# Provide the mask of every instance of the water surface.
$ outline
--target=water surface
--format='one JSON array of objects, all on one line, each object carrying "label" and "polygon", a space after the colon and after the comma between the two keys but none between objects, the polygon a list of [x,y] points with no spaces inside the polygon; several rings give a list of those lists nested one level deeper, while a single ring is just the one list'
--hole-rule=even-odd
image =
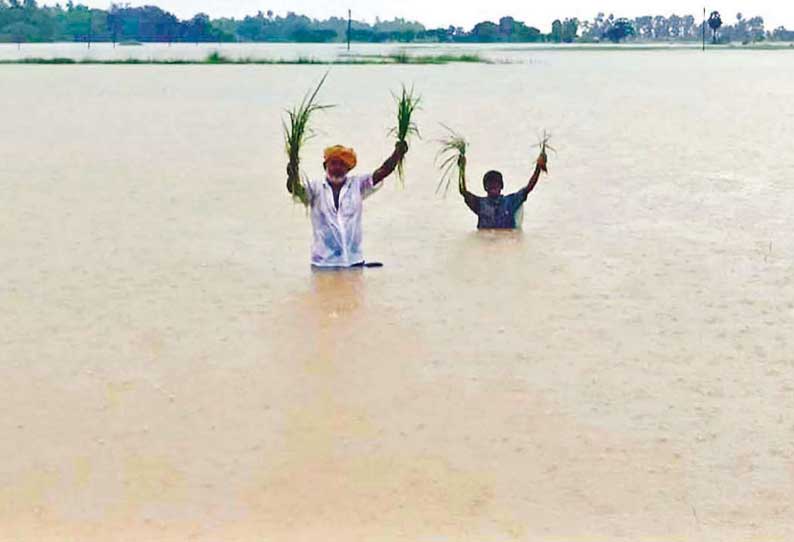
[{"label": "water surface", "polygon": [[[318,136],[304,151],[306,171],[319,176],[323,146],[341,142],[359,150],[360,171],[375,169],[391,150],[392,90],[413,81],[425,98],[418,120],[424,138],[412,144],[404,190],[392,180],[365,204],[365,254],[386,264],[382,270],[315,275],[308,268],[310,232],[307,215],[286,196],[280,118],[283,112],[326,72],[317,66],[0,66],[0,203],[0,328],[0,524],[11,539],[79,540],[405,540],[713,539],[791,538],[794,477],[793,276],[794,73],[788,52],[585,52],[523,51],[520,65],[333,66],[322,99],[338,106],[317,119]],[[456,196],[436,197],[435,155],[443,121],[469,138],[471,187],[491,168],[501,169],[511,191],[527,181],[539,132],[550,129],[558,152],[526,206],[522,233],[476,233],[476,219]],[[52,56],[64,55],[60,45],[41,48]]]}]

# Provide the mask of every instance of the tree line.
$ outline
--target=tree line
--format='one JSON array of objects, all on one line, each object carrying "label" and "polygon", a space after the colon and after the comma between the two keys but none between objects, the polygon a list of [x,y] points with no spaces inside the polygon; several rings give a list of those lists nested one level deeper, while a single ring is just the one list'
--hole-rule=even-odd
[{"label": "tree line", "polygon": [[[131,7],[127,4],[112,4],[108,10],[91,8],[69,1],[64,5],[39,5],[36,0],[0,0],[0,42],[195,42],[342,42],[348,38],[348,20],[340,17],[319,20],[289,12],[284,17],[268,11],[241,18],[210,18],[207,14],[199,13],[189,19],[181,20],[173,14],[154,6]],[[377,20],[372,24],[353,20],[350,29],[350,40],[358,42],[367,42],[534,43],[589,43],[605,41],[660,42],[692,42],[701,39],[705,26],[692,15],[642,16],[631,19],[598,13],[591,21],[568,18],[554,20],[549,34],[508,16],[501,18],[498,22],[482,21],[468,30],[461,27],[427,28],[420,23],[399,18],[388,21]],[[714,43],[773,41],[794,41],[794,32],[781,27],[768,32],[761,17],[746,18],[739,12],[732,24],[724,24],[719,12],[713,12],[706,25]]]},{"label": "tree line", "polygon": [[113,5],[107,10],[90,8],[84,5],[76,5],[70,0],[65,5],[39,6],[35,0],[0,0],[0,42],[83,42],[110,41],[117,42],[132,41],[163,42],[186,41],[204,42],[209,41],[236,41],[234,36],[223,32],[214,25],[208,15],[199,13],[189,20],[179,20],[175,15],[153,6],[133,8],[125,5]]}]

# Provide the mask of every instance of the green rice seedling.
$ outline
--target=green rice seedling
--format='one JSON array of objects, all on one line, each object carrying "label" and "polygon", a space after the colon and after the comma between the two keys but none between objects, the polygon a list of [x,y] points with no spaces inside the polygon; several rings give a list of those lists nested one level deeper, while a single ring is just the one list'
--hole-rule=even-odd
[{"label": "green rice seedling", "polygon": [[549,150],[555,153],[558,151],[548,143],[551,139],[551,133],[543,129],[543,135],[538,138],[539,140],[537,144],[532,146],[540,148],[540,154],[537,159],[543,158],[543,163],[541,166],[541,170],[544,174],[550,172],[546,166],[546,150]]},{"label": "green rice seedling", "polygon": [[436,191],[437,194],[443,190],[444,196],[448,191],[449,187],[457,172],[458,188],[462,194],[466,189],[466,155],[468,144],[464,138],[445,125],[441,125],[450,133],[447,137],[440,140],[441,148],[437,156],[437,164],[440,160],[439,167],[442,172],[442,176],[437,186]]},{"label": "green rice seedling", "polygon": [[544,129],[542,136],[539,137],[539,143],[532,147],[537,147],[540,149],[540,153],[539,158],[542,157],[544,158],[544,162],[542,166],[542,171],[548,174],[548,170],[545,164],[545,159],[547,156],[546,150],[550,150],[556,153],[556,150],[552,146],[548,144],[551,138],[551,134]]},{"label": "green rice seedling", "polygon": [[310,119],[315,112],[324,110],[334,107],[330,105],[325,105],[317,103],[316,99],[328,75],[326,72],[314,90],[310,90],[304,97],[300,104],[291,109],[287,110],[288,122],[283,120],[283,125],[285,140],[285,147],[288,158],[288,181],[294,200],[308,206],[309,202],[305,186],[301,179],[300,170],[300,152],[305,143],[315,135],[310,126]]},{"label": "green rice seedling", "polygon": [[[400,95],[393,95],[397,104],[397,125],[389,132],[397,137],[398,142],[406,143],[411,136],[421,137],[416,123],[412,119],[415,112],[418,108],[421,101],[421,97],[415,94],[413,86],[409,91],[404,84]],[[401,184],[404,185],[405,174],[404,167],[404,157],[402,157],[397,164],[397,168],[398,178]]]}]

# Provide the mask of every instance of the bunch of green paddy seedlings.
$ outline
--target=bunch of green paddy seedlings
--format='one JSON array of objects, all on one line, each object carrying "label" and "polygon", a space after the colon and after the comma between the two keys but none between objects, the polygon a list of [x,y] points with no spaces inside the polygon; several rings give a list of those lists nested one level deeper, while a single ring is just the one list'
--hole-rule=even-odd
[{"label": "bunch of green paddy seedlings", "polygon": [[545,160],[547,156],[546,150],[550,150],[556,153],[556,150],[552,146],[548,144],[551,138],[551,134],[544,129],[541,137],[540,135],[538,144],[537,144],[532,147],[538,147],[540,151],[539,159],[541,156],[544,160],[541,168],[543,172],[548,173],[548,171]]},{"label": "bunch of green paddy seedlings", "polygon": [[442,172],[442,176],[436,188],[436,195],[443,190],[444,196],[448,191],[449,187],[457,172],[458,188],[462,194],[466,189],[466,153],[468,144],[465,139],[450,128],[442,124],[449,133],[447,137],[440,140],[441,148],[437,156],[437,162],[440,160],[439,166]]},{"label": "bunch of green paddy seedlings", "polygon": [[[390,130],[390,135],[395,135],[399,143],[406,143],[411,136],[421,137],[417,125],[412,119],[415,112],[419,107],[421,100],[421,96],[415,95],[413,86],[409,91],[404,84],[400,95],[393,95],[397,104],[397,126]],[[397,164],[397,174],[401,185],[404,185],[405,178],[404,157],[401,157]]]},{"label": "bunch of green paddy seedlings", "polygon": [[313,113],[335,107],[317,103],[317,97],[329,73],[326,73],[322,78],[316,88],[306,94],[300,104],[286,111],[290,122],[282,121],[285,138],[285,147],[288,158],[288,185],[295,201],[308,206],[309,200],[305,185],[301,180],[300,169],[300,152],[305,143],[315,135],[311,129],[310,122]]}]

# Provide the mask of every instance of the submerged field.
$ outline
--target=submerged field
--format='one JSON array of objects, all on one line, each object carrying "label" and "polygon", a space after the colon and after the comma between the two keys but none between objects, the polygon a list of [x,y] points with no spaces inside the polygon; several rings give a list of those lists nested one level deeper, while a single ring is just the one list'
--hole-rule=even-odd
[{"label": "submerged field", "polygon": [[[700,43],[604,44],[394,44],[367,44],[355,43],[349,51],[344,44],[219,43],[152,43],[129,45],[105,43],[62,43],[0,44],[0,64],[32,63],[89,64],[354,64],[442,64],[454,62],[474,62],[507,64],[531,62],[534,54],[639,52],[686,53],[700,50]],[[778,42],[745,45],[737,44],[708,46],[708,51],[717,54],[745,51],[767,52],[794,51],[794,44]]]},{"label": "submerged field", "polygon": [[[794,314],[794,152],[794,76],[788,51],[627,51],[603,54],[580,51],[482,51],[494,64],[333,66],[321,98],[338,106],[318,118],[318,136],[305,151],[307,173],[320,175],[322,147],[341,142],[359,150],[360,172],[376,168],[391,150],[392,92],[413,82],[424,99],[416,118],[423,135],[409,151],[405,190],[393,181],[365,203],[365,254],[386,267],[361,273],[312,274],[308,267],[310,231],[306,214],[286,194],[280,118],[329,67],[305,65],[136,65],[1,66],[0,198],[0,328],[0,536],[13,540],[239,540],[502,540],[705,541],[788,540],[794,537],[794,342],[789,334]],[[469,185],[476,189],[484,172],[497,167],[513,191],[528,178],[538,135],[546,128],[554,135],[550,170],[526,204],[523,233],[476,233],[475,219],[456,196],[435,196],[442,121],[469,139]],[[331,57],[327,49],[276,49],[273,58]],[[33,53],[37,58],[75,57],[56,46]],[[464,54],[428,48],[421,55]],[[374,48],[356,54],[391,54]]]}]

